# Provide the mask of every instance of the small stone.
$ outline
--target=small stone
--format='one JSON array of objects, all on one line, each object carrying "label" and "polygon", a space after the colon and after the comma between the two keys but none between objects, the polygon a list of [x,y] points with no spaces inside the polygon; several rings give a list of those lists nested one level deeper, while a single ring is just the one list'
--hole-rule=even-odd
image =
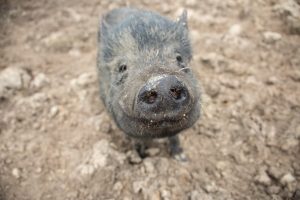
[{"label": "small stone", "polygon": [[129,160],[130,163],[133,164],[138,164],[142,162],[142,159],[141,158],[136,151],[129,151],[127,154],[127,156]]},{"label": "small stone", "polygon": [[198,3],[198,1],[196,0],[186,0],[185,3],[187,6],[193,7],[197,5]]},{"label": "small stone", "polygon": [[[213,200],[213,199],[210,194],[205,193],[207,192],[201,191],[199,191],[195,190],[191,192],[190,197],[189,199],[192,200]],[[226,199],[228,198],[223,198]]]},{"label": "small stone", "polygon": [[81,51],[78,49],[72,49],[68,52],[70,56],[75,57],[80,57],[81,55]]},{"label": "small stone", "polygon": [[274,32],[273,32],[267,31],[269,32],[264,32],[263,34],[264,42],[270,44],[272,44],[280,40],[281,40],[282,37],[281,34]]},{"label": "small stone", "polygon": [[67,33],[63,31],[59,31],[57,32],[49,33],[46,38],[42,39],[42,41],[41,41],[47,49],[58,52],[67,52],[71,49],[74,44],[74,36],[73,36],[69,34],[65,34]]},{"label": "small stone", "polygon": [[143,163],[145,166],[146,170],[148,174],[153,174],[155,172],[155,168],[152,162],[152,160],[146,159],[145,159]]},{"label": "small stone", "polygon": [[112,127],[111,124],[112,123],[106,122],[102,122],[100,125],[99,131],[101,131],[103,133],[109,133],[110,132]]},{"label": "small stone", "polygon": [[150,194],[152,195],[149,195],[148,199],[151,200],[161,200],[160,193],[157,191],[153,193]]},{"label": "small stone", "polygon": [[21,177],[20,172],[21,171],[17,168],[15,168],[12,170],[12,174],[15,178],[19,179]]},{"label": "small stone", "polygon": [[281,179],[280,182],[282,185],[287,185],[295,181],[296,180],[294,176],[290,173],[285,174]]},{"label": "small stone", "polygon": [[53,118],[59,113],[59,109],[58,106],[54,106],[52,107],[51,108],[49,113],[49,117],[51,118]]},{"label": "small stone", "polygon": [[5,160],[6,165],[7,164],[11,164],[12,162],[12,160],[8,158],[6,159]]},{"label": "small stone", "polygon": [[43,172],[42,171],[42,169],[43,168],[40,167],[36,168],[36,172],[39,173]]},{"label": "small stone", "polygon": [[122,199],[125,200],[132,200],[133,198],[126,196]]},{"label": "small stone", "polygon": [[160,149],[158,148],[150,148],[146,150],[146,154],[150,156],[151,157],[158,155],[160,153]]},{"label": "small stone", "polygon": [[299,143],[299,140],[295,138],[289,138],[285,140],[284,139],[282,146],[281,144],[281,149],[284,151],[288,152],[293,149],[297,147]]},{"label": "small stone", "polygon": [[283,173],[280,169],[275,167],[271,166],[267,171],[268,174],[273,178],[277,180],[278,180],[282,177]]},{"label": "small stone", "polygon": [[95,169],[95,167],[91,165],[82,165],[79,167],[81,175],[90,175],[94,173]]},{"label": "small stone", "polygon": [[173,187],[177,185],[178,184],[178,180],[176,178],[172,177],[170,177],[167,182],[168,184],[168,186]]},{"label": "small stone", "polygon": [[205,185],[203,189],[208,193],[214,193],[218,191],[218,189],[213,181],[211,184],[209,184]]},{"label": "small stone", "polygon": [[241,34],[242,30],[242,28],[240,24],[235,24],[231,26],[229,30],[229,34],[233,36],[239,36]]},{"label": "small stone", "polygon": [[270,77],[269,77],[266,82],[266,84],[271,85],[273,85],[277,83],[278,82],[278,78],[274,76]]},{"label": "small stone", "polygon": [[33,103],[40,104],[44,103],[50,98],[46,95],[48,94],[42,93],[35,93],[32,97],[32,99],[31,97]]},{"label": "small stone", "polygon": [[208,85],[207,84],[206,90],[205,90],[208,95],[212,98],[214,98],[218,96],[220,92],[220,85],[214,84],[213,83]]},{"label": "small stone", "polygon": [[123,188],[123,184],[120,182],[116,182],[113,187],[113,190],[119,193],[119,191],[120,193]]},{"label": "small stone", "polygon": [[41,126],[41,124],[39,123],[34,123],[33,126],[34,129],[39,130]]},{"label": "small stone", "polygon": [[270,178],[266,172],[264,171],[260,171],[258,175],[255,177],[255,181],[265,186],[267,186],[271,185],[271,181],[272,182]]},{"label": "small stone", "polygon": [[201,197],[198,191],[195,190],[191,192],[190,196],[190,200],[197,200],[201,198]]},{"label": "small stone", "polygon": [[71,17],[74,21],[75,22],[80,22],[82,19],[83,18],[82,15],[81,15],[75,10],[70,8],[66,8],[65,10],[64,8],[64,14],[65,14],[69,17]]},{"label": "small stone", "polygon": [[41,73],[37,75],[32,82],[32,86],[35,88],[39,89],[42,88],[50,83],[49,79],[47,78],[45,74]]},{"label": "small stone", "polygon": [[8,91],[11,90],[13,90],[12,91],[21,89],[26,88],[29,86],[29,81],[30,83],[31,78],[30,74],[24,69],[15,67],[9,67],[0,72],[0,97],[7,97],[8,95]]},{"label": "small stone", "polygon": [[95,80],[95,76],[94,78],[93,74],[89,73],[85,73],[81,75],[76,79],[76,84],[82,87],[85,87],[90,84],[94,82]]},{"label": "small stone", "polygon": [[281,188],[281,187],[273,185],[269,186],[267,189],[267,193],[270,195],[274,194],[278,194],[280,192]]},{"label": "small stone", "polygon": [[134,182],[133,183],[133,190],[135,194],[136,194],[142,191],[144,187],[144,182],[142,181],[136,181]]},{"label": "small stone", "polygon": [[163,200],[167,200],[171,199],[171,192],[167,190],[163,189],[164,190],[161,190],[160,194],[161,192],[161,196]]}]

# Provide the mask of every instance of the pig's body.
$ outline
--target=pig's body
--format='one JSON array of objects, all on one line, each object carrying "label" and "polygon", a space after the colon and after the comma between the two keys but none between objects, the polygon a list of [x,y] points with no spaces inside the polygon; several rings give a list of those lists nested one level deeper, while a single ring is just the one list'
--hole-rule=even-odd
[{"label": "pig's body", "polygon": [[134,138],[151,138],[170,137],[171,147],[171,152],[175,154],[181,153],[181,149],[176,134],[185,129],[193,125],[200,115],[200,92],[197,81],[188,66],[192,56],[185,12],[176,23],[156,13],[127,8],[112,10],[103,18],[99,33],[99,42],[98,65],[101,97],[107,109],[112,116],[119,127],[126,134]]}]

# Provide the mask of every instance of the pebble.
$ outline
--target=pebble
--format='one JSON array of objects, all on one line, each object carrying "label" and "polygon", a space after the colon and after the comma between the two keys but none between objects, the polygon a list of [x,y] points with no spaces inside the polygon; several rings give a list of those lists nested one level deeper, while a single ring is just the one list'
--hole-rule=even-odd
[{"label": "pebble", "polygon": [[210,85],[209,83],[205,89],[206,93],[212,98],[216,98],[220,93],[220,85],[218,84],[211,83]]},{"label": "pebble", "polygon": [[198,1],[196,0],[186,0],[185,3],[187,6],[194,7],[198,5]]},{"label": "pebble", "polygon": [[267,173],[273,178],[277,180],[278,180],[282,177],[283,173],[282,170],[279,169],[279,168],[272,166],[267,170]]},{"label": "pebble", "polygon": [[80,57],[82,53],[81,52],[79,49],[71,49],[68,53],[70,56],[75,57]]},{"label": "pebble", "polygon": [[146,150],[146,154],[150,156],[151,157],[158,155],[160,153],[160,149],[158,148],[150,148]]},{"label": "pebble", "polygon": [[270,186],[272,181],[271,180],[267,173],[264,171],[260,171],[258,175],[255,177],[255,181],[265,186]]},{"label": "pebble", "polygon": [[203,189],[208,193],[214,193],[218,191],[218,189],[214,182],[213,182],[210,184],[205,185]]},{"label": "pebble", "polygon": [[50,81],[44,73],[42,73],[38,74],[33,80],[32,83],[31,83],[33,87],[39,89],[44,87],[50,83]]},{"label": "pebble", "polygon": [[299,144],[299,140],[295,138],[287,138],[289,139],[284,140],[282,145],[280,146],[281,150],[282,150],[286,152],[288,152],[292,150],[298,146]]},{"label": "pebble", "polygon": [[21,171],[17,168],[15,168],[12,170],[12,174],[15,178],[19,179],[21,177],[20,172]]},{"label": "pebble", "polygon": [[93,74],[89,73],[85,73],[81,74],[76,80],[76,83],[78,86],[85,87],[90,84],[94,82],[95,80],[95,76]]},{"label": "pebble", "polygon": [[30,74],[24,69],[15,67],[9,67],[0,72],[0,97],[2,96],[6,97],[7,95],[8,97],[7,90],[17,90],[25,88],[27,88],[29,85],[31,78]]},{"label": "pebble", "polygon": [[43,168],[40,167],[36,168],[36,172],[39,173],[43,172],[42,171],[42,169]]},{"label": "pebble", "polygon": [[153,193],[151,193],[151,196],[150,194],[148,199],[151,200],[161,200],[160,193],[157,191]]},{"label": "pebble", "polygon": [[278,83],[278,78],[274,76],[272,76],[268,78],[266,82],[266,84],[270,85],[274,85],[274,84]]},{"label": "pebble", "polygon": [[171,199],[171,192],[167,190],[163,189],[162,189],[160,193],[163,200],[167,200]]},{"label": "pebble", "polygon": [[285,174],[280,180],[280,183],[283,185],[287,185],[295,181],[296,180],[294,176],[290,173]]},{"label": "pebble", "polygon": [[263,34],[263,38],[265,43],[272,44],[282,39],[282,38],[281,34],[274,32],[266,31],[268,32],[264,32]]},{"label": "pebble", "polygon": [[145,159],[143,163],[145,167],[148,174],[152,174],[155,173],[155,168],[153,164],[153,161],[149,159]]},{"label": "pebble", "polygon": [[136,194],[143,190],[144,186],[144,182],[142,181],[137,181],[133,182],[133,192]]},{"label": "pebble", "polygon": [[[190,197],[189,199],[192,200],[213,200],[213,199],[210,194],[208,194],[203,191],[200,192],[195,190],[191,192]],[[225,197],[224,199],[226,199]]]},{"label": "pebble", "polygon": [[267,193],[271,195],[274,194],[278,194],[280,192],[281,188],[281,187],[273,185],[269,186],[267,189]]},{"label": "pebble", "polygon": [[49,117],[51,118],[53,118],[59,113],[59,109],[58,106],[54,106],[52,107],[51,108],[49,113]]},{"label": "pebble", "polygon": [[239,36],[241,34],[242,30],[242,28],[240,24],[235,24],[231,26],[229,30],[229,34],[233,36]]},{"label": "pebble", "polygon": [[138,164],[142,162],[143,161],[140,157],[136,151],[129,151],[127,154],[128,159],[131,164]]},{"label": "pebble", "polygon": [[123,188],[123,184],[120,182],[116,182],[113,187],[113,190],[119,193],[119,191],[120,193]]}]

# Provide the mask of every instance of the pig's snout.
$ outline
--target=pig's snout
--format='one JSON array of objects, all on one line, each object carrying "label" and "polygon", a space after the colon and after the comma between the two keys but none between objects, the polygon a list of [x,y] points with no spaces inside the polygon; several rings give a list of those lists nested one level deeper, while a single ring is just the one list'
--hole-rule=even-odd
[{"label": "pig's snout", "polygon": [[189,103],[190,97],[187,87],[174,75],[161,75],[150,78],[146,83],[140,90],[137,97],[137,105],[139,110],[145,114],[149,114],[154,113],[158,114],[165,113],[165,114],[170,113],[177,113],[183,111],[186,105]]}]

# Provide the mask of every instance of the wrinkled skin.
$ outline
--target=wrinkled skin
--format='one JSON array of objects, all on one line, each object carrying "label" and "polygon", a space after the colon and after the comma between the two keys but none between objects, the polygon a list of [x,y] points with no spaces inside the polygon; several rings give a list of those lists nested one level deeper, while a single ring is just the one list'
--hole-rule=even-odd
[{"label": "wrinkled skin", "polygon": [[[174,22],[152,12],[126,8],[111,10],[102,20],[99,35],[98,67],[100,84],[100,91],[101,97],[107,109],[111,114],[118,126],[126,134],[134,138],[142,139],[145,138],[153,138],[170,137],[171,151],[176,154],[181,151],[176,134],[185,129],[191,127],[200,116],[200,91],[197,80],[194,76],[189,66],[192,56],[187,24],[186,13],[182,14],[178,21]],[[158,112],[150,112],[144,111],[140,105],[140,101],[139,92],[143,86],[151,85],[155,88],[159,81],[170,75],[184,86],[188,94],[188,102],[183,106],[177,105],[176,109],[172,107],[161,109],[157,108]],[[162,105],[169,105],[163,100],[165,99],[162,95]]]}]

